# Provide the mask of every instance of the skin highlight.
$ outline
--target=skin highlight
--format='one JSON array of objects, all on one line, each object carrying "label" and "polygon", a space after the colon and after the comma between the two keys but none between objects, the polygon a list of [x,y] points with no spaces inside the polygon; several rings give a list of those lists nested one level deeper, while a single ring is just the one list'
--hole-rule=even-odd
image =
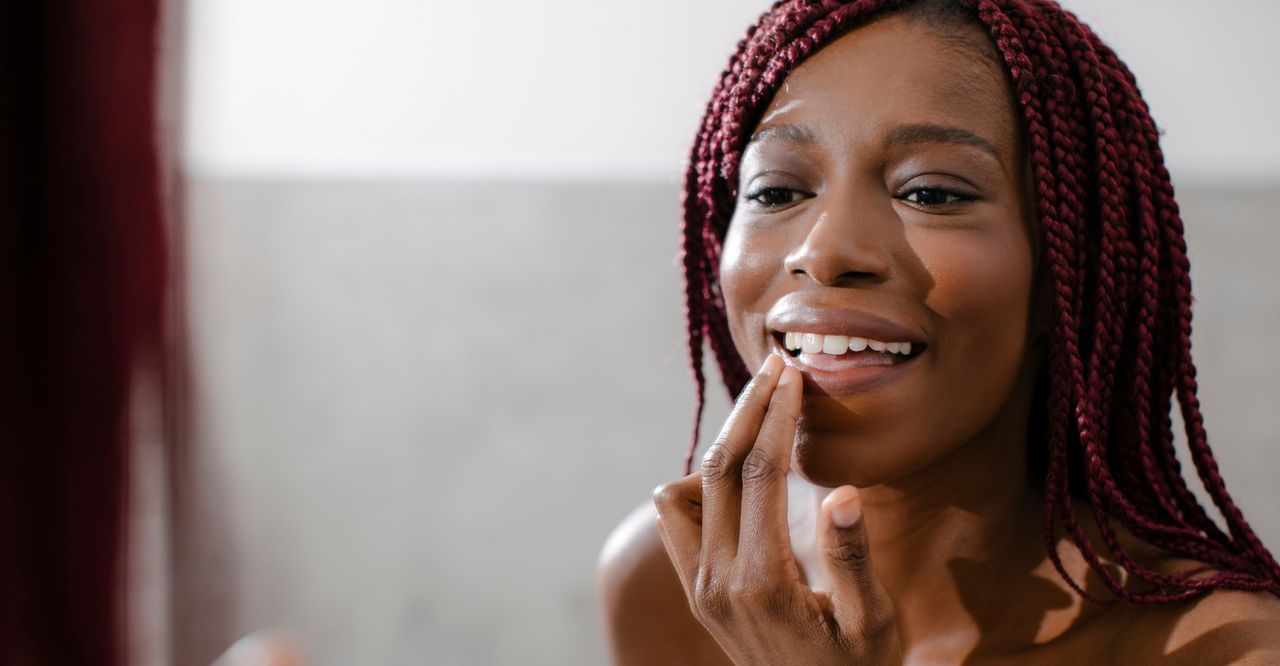
[{"label": "skin highlight", "polygon": [[[658,489],[656,535],[651,511],[640,510],[615,534],[602,562],[602,584],[615,659],[620,663],[726,663],[837,663],[855,656],[863,663],[1141,663],[1263,663],[1279,654],[1280,605],[1274,596],[1226,591],[1140,613],[1128,604],[1089,605],[1082,596],[1148,598],[1151,576],[1131,576],[1130,568],[1176,578],[1202,564],[1113,527],[1108,531],[1089,519],[1096,509],[1077,497],[1069,499],[1078,534],[1055,534],[1048,552],[1042,527],[1045,487],[1026,471],[1036,378],[1049,362],[1051,325],[1036,205],[1017,100],[1003,73],[993,64],[983,31],[944,30],[907,13],[878,19],[836,38],[789,73],[751,132],[735,166],[736,198],[717,264],[719,291],[727,315],[719,344],[713,320],[710,338],[716,357],[763,369],[746,389],[699,471]],[[781,357],[804,373],[805,367],[780,350],[768,320],[773,307],[789,298],[819,308],[857,307],[915,330],[928,347],[896,376],[856,393],[827,392],[805,377],[803,402],[780,398],[781,375],[764,360]],[[815,484],[835,488],[822,510],[820,539],[834,578],[853,581],[843,589],[805,594],[803,573],[790,561],[776,478],[792,467]],[[626,637],[645,630],[678,629],[681,641],[656,648]],[[1081,539],[1117,544],[1121,559],[1071,548]],[[657,625],[634,608],[666,607]],[[782,601],[784,620],[758,610]],[[841,513],[854,514],[853,527],[834,524]],[[624,550],[630,558],[625,568],[612,566]],[[812,619],[821,617],[825,630],[812,633]],[[878,609],[869,625],[859,609]]]}]

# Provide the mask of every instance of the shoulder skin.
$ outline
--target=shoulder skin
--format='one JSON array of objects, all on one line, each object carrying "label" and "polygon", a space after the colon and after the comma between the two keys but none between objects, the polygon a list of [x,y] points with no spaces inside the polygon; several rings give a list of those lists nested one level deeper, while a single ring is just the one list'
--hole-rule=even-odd
[{"label": "shoulder skin", "polygon": [[1124,663],[1160,663],[1205,666],[1222,664],[1257,665],[1280,663],[1280,599],[1270,593],[1229,590],[1216,590],[1202,597],[1184,602],[1147,608],[1145,612],[1129,614],[1124,634],[1129,638],[1117,640],[1116,652]]},{"label": "shoulder skin", "polygon": [[613,662],[619,666],[664,665],[728,665],[732,663],[690,611],[682,585],[666,553],[657,528],[657,511],[650,500],[633,510],[613,531],[601,551],[598,567],[598,582],[607,642]]}]

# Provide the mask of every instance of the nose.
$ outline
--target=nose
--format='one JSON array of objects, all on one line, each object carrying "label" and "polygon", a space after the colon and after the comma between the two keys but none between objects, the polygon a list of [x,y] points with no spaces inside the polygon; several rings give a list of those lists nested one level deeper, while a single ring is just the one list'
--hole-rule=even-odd
[{"label": "nose", "polygon": [[892,260],[889,230],[875,220],[873,212],[850,207],[840,210],[828,206],[819,213],[803,242],[785,257],[784,266],[790,275],[806,275],[823,286],[849,286],[854,283],[879,283],[888,279]]}]

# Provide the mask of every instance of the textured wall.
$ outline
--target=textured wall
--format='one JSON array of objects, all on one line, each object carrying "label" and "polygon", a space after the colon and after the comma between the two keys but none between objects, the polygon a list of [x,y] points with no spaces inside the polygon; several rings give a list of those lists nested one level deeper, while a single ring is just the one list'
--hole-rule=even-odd
[{"label": "textured wall", "polygon": [[[592,584],[596,552],[613,524],[657,484],[678,474],[691,416],[691,385],[685,365],[676,249],[677,193],[673,185],[466,183],[245,182],[205,180],[191,184],[189,234],[199,449],[180,535],[186,555],[179,583],[188,619],[177,650],[203,664],[236,636],[264,626],[284,628],[302,639],[314,664],[591,664],[605,661]],[[1280,549],[1280,492],[1273,406],[1280,390],[1280,358],[1268,345],[1280,324],[1280,268],[1272,249],[1280,244],[1280,189],[1182,192],[1198,299],[1196,341],[1208,427],[1230,486],[1267,543]],[[721,419],[725,405],[718,390],[708,421]]]}]

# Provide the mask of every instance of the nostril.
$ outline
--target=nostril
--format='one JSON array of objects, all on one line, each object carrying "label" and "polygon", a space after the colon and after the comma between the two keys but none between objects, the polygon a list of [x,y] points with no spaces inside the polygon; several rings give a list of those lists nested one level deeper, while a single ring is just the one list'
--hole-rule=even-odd
[{"label": "nostril", "polygon": [[796,268],[789,271],[792,276],[806,276],[821,285],[834,287],[881,282],[885,279],[881,274],[870,271],[847,271],[843,272],[827,271],[811,271],[800,268]]}]

